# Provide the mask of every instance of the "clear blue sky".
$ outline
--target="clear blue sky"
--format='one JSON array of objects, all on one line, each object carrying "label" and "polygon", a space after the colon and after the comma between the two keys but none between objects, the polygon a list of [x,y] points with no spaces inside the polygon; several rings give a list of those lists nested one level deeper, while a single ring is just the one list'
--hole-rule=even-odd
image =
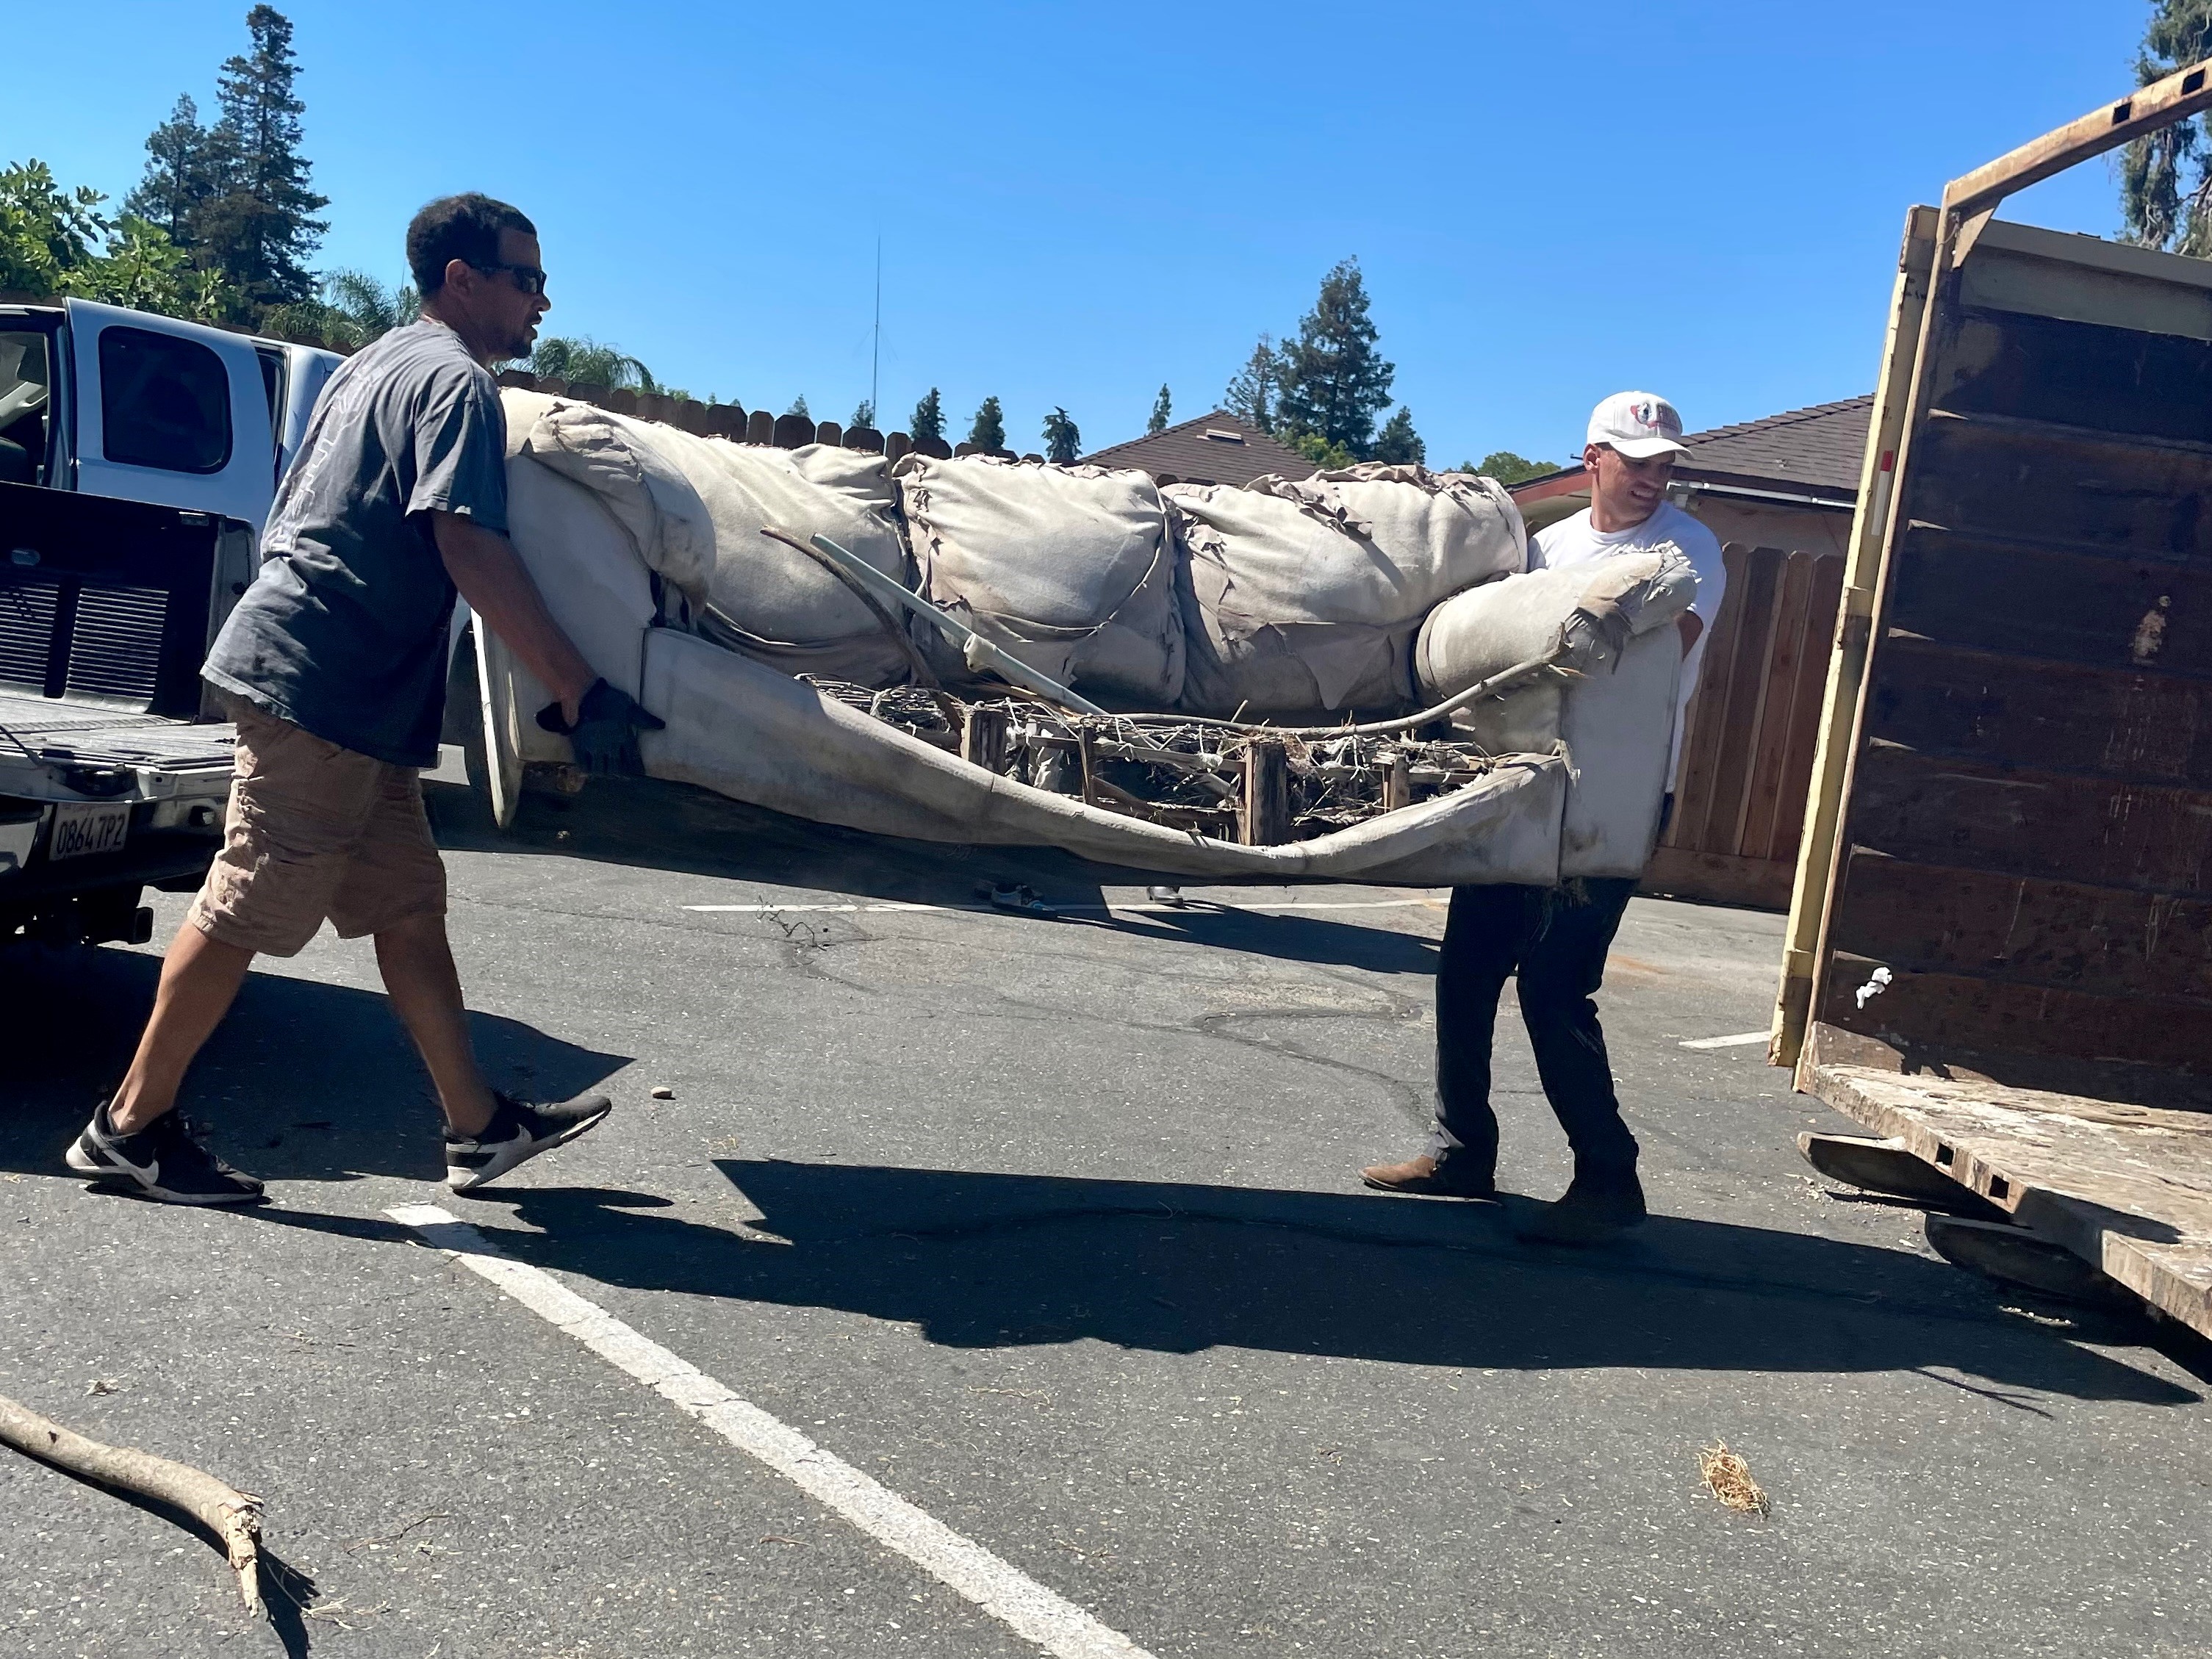
[{"label": "clear blue sky", "polygon": [[[1504,447],[1556,459],[1576,451],[1590,403],[1630,385],[1673,397],[1693,428],[1743,420],[1869,389],[1903,212],[1953,176],[2124,91],[2147,8],[2137,0],[1869,0],[1847,7],[1656,0],[1642,4],[1209,4],[845,6],[294,0],[308,151],[333,224],[321,261],[400,276],[404,222],[430,196],[477,187],[517,202],[540,224],[556,306],[547,328],[614,341],[679,385],[779,411],[802,392],[817,416],[843,419],[868,387],[872,259],[884,242],[882,407],[891,426],[935,383],[960,429],[985,393],[1003,398],[1013,443],[1037,447],[1041,418],[1064,404],[1092,447],[1136,434],[1164,380],[1182,419],[1209,409],[1261,331],[1290,331],[1334,260],[1359,256],[1397,387],[1439,465]],[[51,57],[20,62],[0,108],[0,159],[45,158],[63,179],[121,195],[142,171],[143,137],[182,91],[211,108],[216,64],[244,45],[246,0],[165,0],[45,11]],[[2103,234],[2116,225],[2112,172],[2097,161],[2014,200],[2008,216]]]}]

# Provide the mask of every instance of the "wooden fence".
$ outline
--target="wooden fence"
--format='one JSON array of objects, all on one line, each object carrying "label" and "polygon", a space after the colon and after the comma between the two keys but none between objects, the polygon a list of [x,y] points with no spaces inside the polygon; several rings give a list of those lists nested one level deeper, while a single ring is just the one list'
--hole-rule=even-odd
[{"label": "wooden fence", "polygon": [[1689,710],[1674,817],[1645,874],[1644,890],[1717,902],[1783,910],[1788,906],[1803,824],[1820,712],[1844,578],[1843,558],[1729,543],[1723,548],[1728,578],[1726,597],[1705,653],[1698,687]]},{"label": "wooden fence", "polygon": [[971,443],[951,445],[939,438],[915,439],[904,432],[884,433],[869,427],[846,428],[833,421],[817,422],[800,415],[773,416],[764,410],[747,410],[737,403],[703,404],[696,400],[532,375],[525,371],[507,371],[497,376],[501,386],[596,404],[620,414],[669,424],[692,434],[793,449],[817,442],[884,455],[892,461],[912,451],[941,459],[986,453],[1002,459],[1043,461],[1042,454],[1017,455],[1007,449],[988,450]]}]

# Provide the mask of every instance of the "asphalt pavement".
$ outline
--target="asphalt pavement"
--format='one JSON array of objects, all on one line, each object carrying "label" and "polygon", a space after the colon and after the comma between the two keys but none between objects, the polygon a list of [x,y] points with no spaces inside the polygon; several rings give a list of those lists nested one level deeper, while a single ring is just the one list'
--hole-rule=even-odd
[{"label": "asphalt pavement", "polygon": [[[1148,907],[1142,885],[1051,854],[917,847],[810,829],[671,786],[595,784],[576,799],[532,796],[514,836],[492,838],[444,799],[455,946],[494,1082],[544,1098],[605,1086],[615,1117],[477,1199],[444,1191],[434,1107],[362,943],[323,935],[292,961],[263,961],[187,1087],[218,1148],[270,1182],[273,1203],[249,1212],[182,1212],[87,1190],[60,1152],[129,1054],[184,899],[159,897],[154,947],[0,952],[0,1391],[96,1437],[193,1462],[266,1500],[273,1620],[247,1621],[218,1555],[171,1521],[12,1455],[0,1455],[0,1652],[25,1655],[1034,1655],[1043,1650],[930,1572],[923,1552],[854,1522],[386,1212],[430,1203],[744,1403],[1141,1652],[1155,1656],[2212,1655],[2203,1517],[2212,1474],[2203,1352],[2136,1320],[2034,1301],[1937,1261],[1912,1210],[1830,1190],[1795,1155],[1798,1129],[1846,1127],[1764,1065],[1761,1046],[1682,1047],[1765,1026],[1780,919],[1653,900],[1631,907],[1601,1004],[1656,1217],[1632,1242],[1586,1252],[1516,1244],[1498,1207],[1368,1194],[1358,1166],[1417,1151],[1425,1119],[1440,894],[1344,887],[1189,890],[1190,909]],[[1510,1009],[1498,1072],[1506,1187],[1552,1197],[1568,1166]],[[1771,1498],[1764,1516],[1724,1510],[1699,1482],[1697,1452],[1725,1440]],[[1050,908],[1012,915],[976,893],[1020,883]]]}]

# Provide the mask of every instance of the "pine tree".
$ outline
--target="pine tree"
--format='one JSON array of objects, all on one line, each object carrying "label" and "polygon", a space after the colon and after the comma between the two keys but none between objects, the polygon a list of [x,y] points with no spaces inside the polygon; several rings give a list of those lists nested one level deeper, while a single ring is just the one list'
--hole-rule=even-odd
[{"label": "pine tree", "polygon": [[875,406],[872,400],[863,398],[856,406],[850,420],[848,423],[848,430],[860,428],[874,429],[876,416]]},{"label": "pine tree", "polygon": [[1363,276],[1356,258],[1340,262],[1323,279],[1315,308],[1301,321],[1299,337],[1278,353],[1281,387],[1276,411],[1278,423],[1292,430],[1314,433],[1363,459],[1372,451],[1375,416],[1388,404],[1395,366],[1379,356]]},{"label": "pine tree", "polygon": [[1147,434],[1156,434],[1166,429],[1171,419],[1171,401],[1169,386],[1164,384],[1160,389],[1152,410],[1146,427]]},{"label": "pine tree", "polygon": [[[2199,257],[2212,257],[2212,159],[2209,159],[2202,117],[2167,126],[2125,147],[2121,167],[2122,205],[2128,240]],[[2212,55],[2212,0],[2156,0],[2136,64],[2138,83],[2146,85]]]},{"label": "pine tree", "polygon": [[158,125],[144,142],[149,159],[143,179],[125,201],[125,210],[162,228],[176,246],[188,250],[198,246],[199,222],[207,204],[219,193],[221,182],[211,132],[199,123],[197,104],[188,94],[179,96],[167,120]]},{"label": "pine tree", "polygon": [[1425,445],[1414,429],[1408,408],[1401,404],[1376,436],[1372,447],[1371,459],[1392,465],[1419,465],[1425,462]]},{"label": "pine tree", "polygon": [[1272,337],[1263,332],[1247,362],[1224,393],[1223,408],[1248,425],[1263,433],[1273,433],[1276,402],[1280,388],[1280,363]]},{"label": "pine tree", "polygon": [[1002,407],[998,397],[992,395],[984,399],[973,421],[968,441],[985,452],[995,452],[1006,449],[1006,437]]},{"label": "pine tree", "polygon": [[916,443],[926,440],[943,441],[945,428],[945,420],[939,390],[933,386],[918,403],[911,417],[909,435]]},{"label": "pine tree", "polygon": [[251,316],[276,304],[307,301],[314,295],[315,279],[307,266],[328,225],[313,216],[328,202],[309,188],[310,164],[299,152],[304,104],[293,90],[298,68],[292,47],[293,25],[270,6],[258,3],[246,16],[253,52],[226,60],[218,75],[218,97],[222,112],[209,139],[219,191],[202,206],[193,229],[203,260],[222,271]]},{"label": "pine tree", "polygon": [[1042,431],[1048,460],[1063,465],[1073,465],[1081,451],[1081,439],[1079,427],[1063,408],[1057,408],[1043,420]]},{"label": "pine tree", "polygon": [[812,418],[806,399],[803,393],[796,397],[785,412],[787,416],[797,416],[809,419]]}]

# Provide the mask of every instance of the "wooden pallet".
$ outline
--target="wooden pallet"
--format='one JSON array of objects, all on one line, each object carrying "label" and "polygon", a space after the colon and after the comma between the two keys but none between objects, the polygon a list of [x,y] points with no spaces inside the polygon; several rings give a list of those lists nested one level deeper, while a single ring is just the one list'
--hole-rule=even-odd
[{"label": "wooden pallet", "polygon": [[1814,1065],[1802,1074],[1810,1093],[1985,1197],[2036,1233],[2073,1251],[2159,1310],[2212,1338],[2212,1114],[2139,1107],[2081,1097],[1843,1065]]}]

